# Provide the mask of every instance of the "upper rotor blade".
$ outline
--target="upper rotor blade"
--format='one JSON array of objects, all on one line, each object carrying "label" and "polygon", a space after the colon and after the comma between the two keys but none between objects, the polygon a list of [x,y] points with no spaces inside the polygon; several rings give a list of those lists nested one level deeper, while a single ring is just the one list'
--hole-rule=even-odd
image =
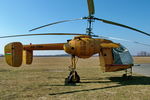
[{"label": "upper rotor blade", "polygon": [[131,42],[137,44],[143,45],[146,46],[150,46],[149,44],[141,43],[142,42],[133,41],[125,39],[117,38],[112,37],[108,37],[97,35],[92,35],[95,37],[99,37],[105,39],[120,40],[119,41]]},{"label": "upper rotor blade", "polygon": [[16,37],[29,36],[43,35],[85,35],[87,34],[82,34],[68,33],[41,33],[37,34],[30,34],[16,35],[4,36],[0,37],[1,38],[5,38]]},{"label": "upper rotor blade", "polygon": [[66,22],[78,20],[82,20],[84,18],[80,18],[76,19],[66,20],[55,22],[41,26],[30,30],[28,31],[32,31],[45,27],[52,25],[61,23]]},{"label": "upper rotor blade", "polygon": [[106,20],[97,18],[93,18],[95,19],[103,22],[106,23],[110,24],[115,25],[126,28],[139,32],[148,36],[150,36],[150,34],[147,33],[143,31],[139,30],[135,28],[133,28],[129,26],[118,23]]},{"label": "upper rotor blade", "polygon": [[94,2],[93,0],[87,0],[89,13],[89,16],[93,15],[95,13]]}]

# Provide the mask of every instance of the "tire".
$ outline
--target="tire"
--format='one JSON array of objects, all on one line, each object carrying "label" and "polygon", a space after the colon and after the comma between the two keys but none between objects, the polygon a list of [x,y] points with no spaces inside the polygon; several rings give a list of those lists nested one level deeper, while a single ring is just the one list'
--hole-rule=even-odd
[{"label": "tire", "polygon": [[[80,77],[75,70],[75,72],[73,71],[71,71],[68,77],[68,83],[79,83],[80,81]],[[74,73],[75,73],[75,74],[74,75]],[[74,77],[75,77],[75,78],[74,79]]]}]

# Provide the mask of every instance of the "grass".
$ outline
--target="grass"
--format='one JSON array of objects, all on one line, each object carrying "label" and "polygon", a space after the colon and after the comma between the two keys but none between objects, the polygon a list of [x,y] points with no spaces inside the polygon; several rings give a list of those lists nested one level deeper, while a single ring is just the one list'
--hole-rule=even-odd
[{"label": "grass", "polygon": [[[72,86],[68,86],[64,85],[64,80],[68,75],[69,74],[68,67],[70,64],[70,58],[68,57],[41,57],[39,57],[34,58],[33,64],[29,66],[27,65],[22,65],[24,66],[18,68],[14,68],[9,66],[5,63],[4,58],[0,58],[0,100],[150,100],[150,77],[138,76],[140,75],[134,74],[133,80],[123,81],[121,77],[120,77],[124,72],[120,72],[102,73],[100,69],[99,63],[99,59],[97,57],[93,57],[87,60],[79,59],[77,66],[77,71],[81,78],[81,83],[77,83],[76,85]],[[150,63],[150,57],[142,58],[137,57],[139,58],[135,58],[135,63]]]}]

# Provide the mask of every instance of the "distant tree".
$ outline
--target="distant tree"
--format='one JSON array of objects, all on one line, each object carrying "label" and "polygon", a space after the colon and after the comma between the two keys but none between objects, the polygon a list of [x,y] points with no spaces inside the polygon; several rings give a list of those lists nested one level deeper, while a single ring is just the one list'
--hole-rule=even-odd
[{"label": "distant tree", "polygon": [[137,56],[150,56],[150,53],[149,53],[145,51],[140,51],[142,52],[137,53]]}]

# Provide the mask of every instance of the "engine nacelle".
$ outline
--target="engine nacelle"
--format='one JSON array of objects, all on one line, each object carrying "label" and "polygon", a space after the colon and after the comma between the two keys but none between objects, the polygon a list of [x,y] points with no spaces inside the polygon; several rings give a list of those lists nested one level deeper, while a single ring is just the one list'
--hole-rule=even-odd
[{"label": "engine nacelle", "polygon": [[23,45],[19,42],[14,42],[7,44],[5,47],[5,59],[8,65],[15,67],[20,67],[22,63],[22,59],[23,49]]}]

